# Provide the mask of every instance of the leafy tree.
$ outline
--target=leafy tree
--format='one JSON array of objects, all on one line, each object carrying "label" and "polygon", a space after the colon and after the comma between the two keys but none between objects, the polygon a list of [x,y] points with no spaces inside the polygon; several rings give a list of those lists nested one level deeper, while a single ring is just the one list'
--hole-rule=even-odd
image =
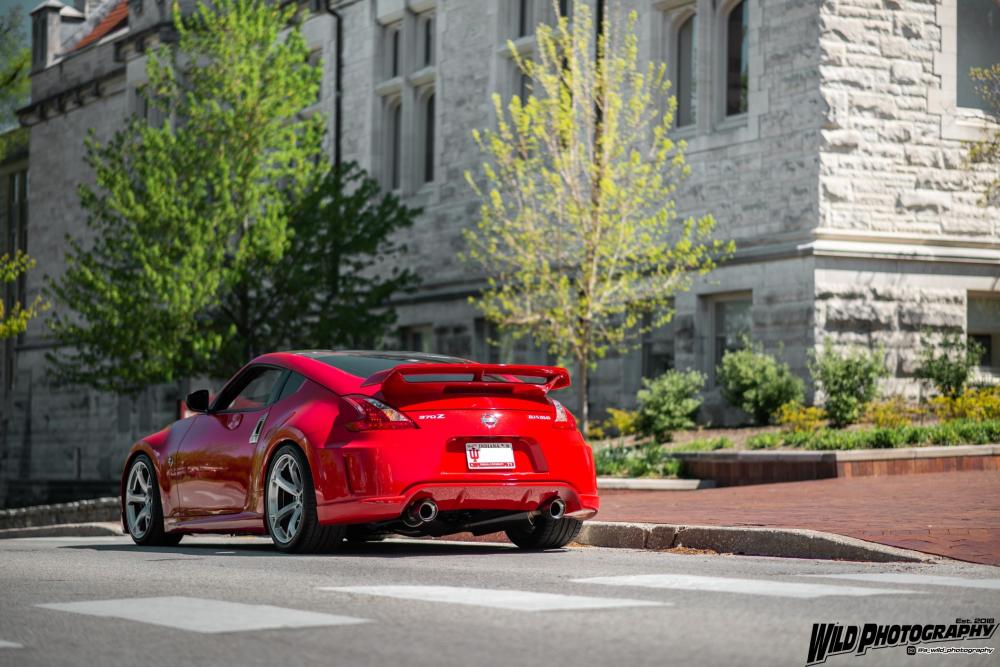
[{"label": "leafy tree", "polygon": [[30,67],[30,52],[22,29],[23,19],[18,7],[11,7],[6,14],[0,17],[0,129],[16,121],[14,111],[27,101],[30,89],[29,71]]},{"label": "leafy tree", "polygon": [[588,426],[589,371],[610,350],[624,351],[637,344],[642,334],[669,321],[673,314],[671,296],[689,286],[693,276],[711,271],[718,257],[732,251],[732,244],[709,239],[716,223],[710,215],[679,220],[674,199],[679,180],[688,174],[683,145],[670,139],[676,106],[663,63],[640,67],[635,12],[626,21],[604,17],[595,50],[593,21],[587,4],[574,2],[572,22],[561,16],[557,26],[538,25],[534,59],[523,58],[510,43],[511,56],[534,87],[527,101],[515,96],[505,104],[500,95],[492,96],[498,127],[473,133],[486,159],[478,182],[467,172],[467,179],[482,202],[479,226],[467,232],[468,259],[482,267],[489,285],[474,302],[489,320],[516,338],[529,336],[561,359],[575,359],[581,398],[581,423]]},{"label": "leafy tree", "polygon": [[810,364],[810,371],[814,380],[825,394],[825,411],[832,425],[839,428],[854,423],[860,419],[869,403],[877,397],[879,380],[888,375],[885,363],[885,354],[883,349],[868,350],[857,348],[845,354],[838,352],[828,338],[819,353],[813,352]]},{"label": "leafy tree", "polygon": [[[36,296],[33,302],[26,306],[18,302],[14,302],[13,306],[8,313],[4,298],[0,298],[0,340],[18,335],[26,331],[29,321],[49,306],[41,296]],[[18,250],[12,258],[9,254],[0,255],[0,289],[5,284],[14,282],[26,271],[34,267],[37,262]]]},{"label": "leafy tree", "polygon": [[941,335],[939,341],[935,342],[932,335],[926,331],[921,340],[920,363],[915,372],[917,378],[929,381],[942,395],[953,398],[963,394],[973,372],[979,365],[984,351],[982,345],[959,332],[948,332]]},{"label": "leafy tree", "polygon": [[731,405],[749,413],[757,424],[767,424],[775,417],[782,405],[791,402],[801,403],[804,396],[803,381],[793,375],[788,364],[778,361],[774,356],[764,353],[761,346],[754,346],[746,339],[744,349],[726,352],[717,370],[717,378],[723,398]]},{"label": "leafy tree", "polygon": [[[398,269],[391,260],[406,248],[389,241],[392,232],[410,226],[420,211],[404,206],[394,194],[381,194],[378,183],[353,162],[338,167],[325,165],[300,200],[290,210],[290,246],[280,261],[246,272],[236,287],[225,295],[213,313],[213,321],[224,330],[236,326],[237,337],[231,338],[217,356],[216,373],[224,376],[254,355],[269,349],[315,347],[370,347],[377,343],[380,333],[390,329],[395,321],[395,312],[383,306],[392,295],[415,284],[413,272]],[[370,270],[376,264],[387,268],[377,271]]]},{"label": "leafy tree", "polygon": [[87,162],[95,171],[96,187],[80,187],[80,200],[95,240],[92,247],[70,238],[65,275],[50,290],[68,310],[50,321],[55,338],[65,346],[50,356],[57,379],[121,393],[135,392],[148,384],[181,379],[208,366],[213,355],[236,333],[235,327],[206,334],[206,309],[257,265],[277,262],[288,246],[288,201],[294,201],[308,184],[321,149],[322,117],[300,118],[299,111],[316,100],[320,68],[308,65],[308,48],[296,20],[296,5],[252,0],[214,0],[183,16],[176,1],[172,9],[179,42],[149,54],[147,98],[167,120],[155,126],[138,117],[103,145],[92,136],[88,139]]},{"label": "leafy tree", "polygon": [[[968,164],[983,162],[997,166],[998,170],[992,181],[988,184],[982,200],[984,206],[996,201],[1000,194],[1000,129],[994,128],[982,139],[971,144],[967,158]],[[975,68],[970,69],[970,77],[979,83],[977,89],[980,94],[988,103],[992,110],[992,114],[1000,121],[1000,62],[989,67]]]}]

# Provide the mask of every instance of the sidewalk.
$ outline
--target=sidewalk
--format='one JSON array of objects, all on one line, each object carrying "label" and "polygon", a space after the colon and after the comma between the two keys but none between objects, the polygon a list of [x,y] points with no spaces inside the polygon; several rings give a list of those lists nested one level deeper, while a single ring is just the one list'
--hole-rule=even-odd
[{"label": "sidewalk", "polygon": [[1000,471],[960,472],[846,478],[688,491],[602,491],[599,520],[698,525],[753,526],[813,529],[961,560],[1000,566]]}]

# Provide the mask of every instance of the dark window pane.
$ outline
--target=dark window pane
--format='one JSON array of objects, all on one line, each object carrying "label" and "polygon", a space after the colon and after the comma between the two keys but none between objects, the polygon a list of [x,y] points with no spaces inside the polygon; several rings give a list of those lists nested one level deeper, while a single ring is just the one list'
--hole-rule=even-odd
[{"label": "dark window pane", "polygon": [[742,349],[746,337],[750,336],[752,328],[752,300],[745,300],[722,301],[715,304],[715,365],[720,364],[725,352]]},{"label": "dark window pane", "polygon": [[677,122],[678,127],[693,124],[696,119],[696,76],[697,20],[695,16],[691,16],[682,25],[677,34],[677,51],[676,55],[677,71],[677,97],[678,101]]},{"label": "dark window pane", "polygon": [[983,348],[980,356],[979,363],[980,367],[990,367],[992,364],[992,336],[989,334],[969,334],[969,339],[977,343]]},{"label": "dark window pane", "polygon": [[748,86],[747,73],[747,41],[746,37],[747,23],[746,0],[733,7],[729,15],[727,23],[726,89],[726,115],[736,115],[747,111],[747,92]]},{"label": "dark window pane", "polygon": [[435,120],[435,96],[432,92],[427,98],[425,106],[425,136],[424,159],[424,178],[425,182],[431,182],[434,178],[434,148],[435,138],[434,134]]},{"label": "dark window pane", "polygon": [[391,188],[395,190],[400,187],[401,179],[401,104],[398,103],[393,106],[391,114],[391,154],[390,158],[391,162]]},{"label": "dark window pane", "polygon": [[274,393],[277,383],[282,377],[284,371],[271,367],[255,367],[245,372],[233,386],[226,389],[214,406],[214,410],[255,410],[265,407]]},{"label": "dark window pane", "polygon": [[394,28],[392,32],[391,45],[391,76],[396,78],[400,73],[400,35],[401,31],[398,28]]},{"label": "dark window pane", "polygon": [[969,77],[969,70],[974,67],[987,67],[1000,62],[1000,4],[995,0],[958,0],[957,5],[957,78],[957,105],[961,107],[974,108],[992,112],[987,102],[977,91],[977,83]]},{"label": "dark window pane", "polygon": [[517,3],[517,29],[516,36],[519,37],[524,36],[528,34],[530,24],[531,0],[515,0]]},{"label": "dark window pane", "polygon": [[304,377],[298,373],[290,372],[281,392],[276,400],[279,401],[287,397],[292,395],[299,390],[305,381]]},{"label": "dark window pane", "polygon": [[431,65],[433,61],[433,44],[434,22],[432,17],[428,17],[424,23],[424,52],[423,65]]}]

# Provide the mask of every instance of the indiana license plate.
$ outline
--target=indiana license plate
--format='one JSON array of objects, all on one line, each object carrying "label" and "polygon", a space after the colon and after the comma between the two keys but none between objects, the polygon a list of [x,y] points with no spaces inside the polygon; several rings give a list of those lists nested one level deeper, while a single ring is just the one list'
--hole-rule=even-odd
[{"label": "indiana license plate", "polygon": [[515,463],[512,443],[489,442],[489,443],[478,442],[476,443],[466,443],[466,452],[467,462],[469,470],[488,469],[515,469]]}]

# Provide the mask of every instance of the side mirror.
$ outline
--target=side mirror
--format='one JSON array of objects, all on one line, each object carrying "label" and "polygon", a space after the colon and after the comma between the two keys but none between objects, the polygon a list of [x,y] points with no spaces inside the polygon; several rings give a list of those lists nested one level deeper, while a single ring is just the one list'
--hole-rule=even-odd
[{"label": "side mirror", "polygon": [[204,413],[209,411],[209,391],[205,389],[201,389],[188,394],[185,402],[188,409],[194,412]]}]

